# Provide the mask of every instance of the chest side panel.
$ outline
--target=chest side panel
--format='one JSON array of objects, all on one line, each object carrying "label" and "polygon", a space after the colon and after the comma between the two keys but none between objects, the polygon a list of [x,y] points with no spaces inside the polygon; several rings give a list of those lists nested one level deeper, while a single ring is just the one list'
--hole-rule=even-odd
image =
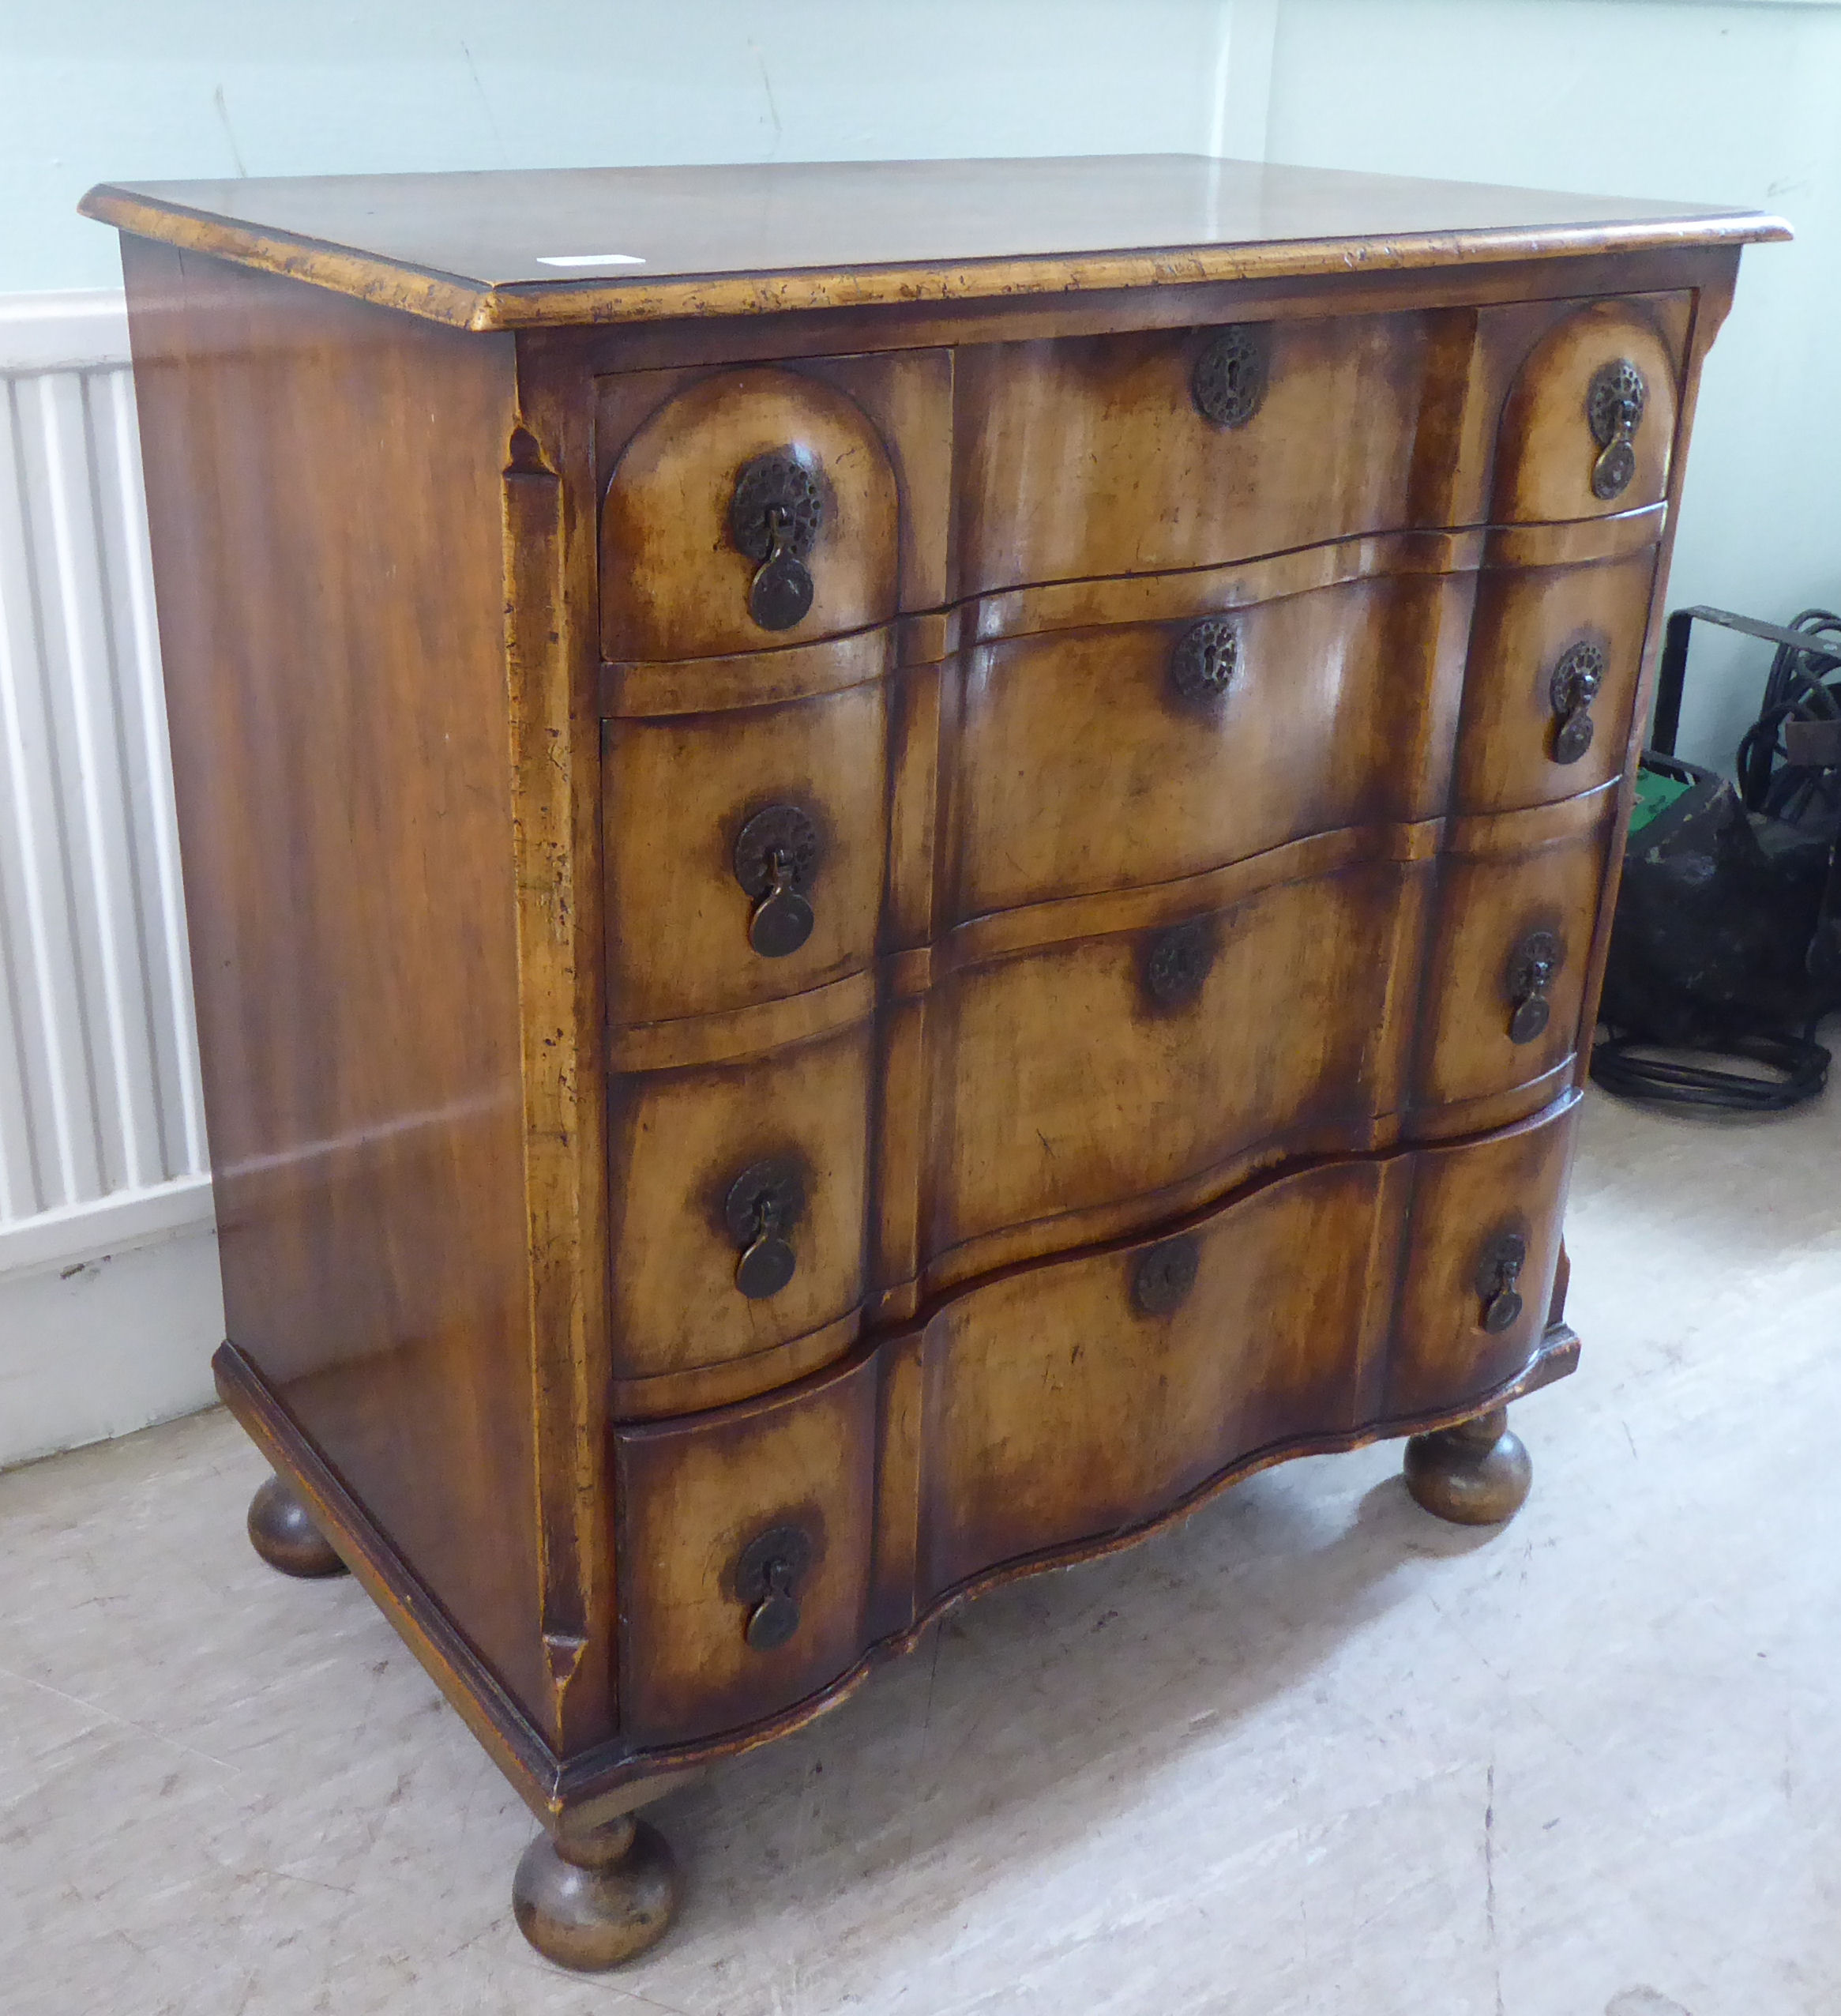
[{"label": "chest side panel", "polygon": [[502,470],[514,415],[509,342],[480,342],[312,289],[130,243],[126,257],[229,1337],[505,1684],[541,1717],[548,1697],[541,1671],[518,975],[505,674]]}]

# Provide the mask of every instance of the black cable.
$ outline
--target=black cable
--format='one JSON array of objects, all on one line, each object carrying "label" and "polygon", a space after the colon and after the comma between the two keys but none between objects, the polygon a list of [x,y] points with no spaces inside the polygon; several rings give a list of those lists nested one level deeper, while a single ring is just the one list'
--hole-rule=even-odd
[{"label": "black cable", "polygon": [[[1816,607],[1801,611],[1786,627],[1809,634],[1809,647],[1779,645],[1774,655],[1758,718],[1741,738],[1734,762],[1741,799],[1747,809],[1799,824],[1808,818],[1817,798],[1825,821],[1841,814],[1841,783],[1833,771],[1790,765],[1782,744],[1782,732],[1787,721],[1833,720],[1841,717],[1841,692],[1827,682],[1841,670],[1841,614]],[[1825,639],[1830,649],[1817,648]]]},{"label": "black cable", "polygon": [[1769,1078],[1711,1064],[1689,1064],[1671,1057],[1648,1054],[1659,1047],[1636,1038],[1613,1035],[1595,1044],[1589,1073],[1594,1082],[1613,1094],[1678,1106],[1756,1112],[1784,1111],[1821,1093],[1832,1058],[1828,1048],[1807,1037],[1758,1035],[1728,1036],[1711,1054],[1745,1058],[1782,1075]]}]

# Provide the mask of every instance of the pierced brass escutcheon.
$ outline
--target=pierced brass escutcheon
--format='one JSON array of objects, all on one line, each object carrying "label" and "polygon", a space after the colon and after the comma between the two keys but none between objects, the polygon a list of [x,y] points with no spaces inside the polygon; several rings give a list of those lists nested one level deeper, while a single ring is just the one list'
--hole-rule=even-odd
[{"label": "pierced brass escutcheon", "polygon": [[789,1283],[796,1270],[797,1256],[787,1237],[802,1215],[805,1201],[804,1176],[798,1162],[787,1155],[764,1158],[744,1170],[731,1183],[724,1202],[723,1219],[731,1237],[740,1251],[735,1276],[736,1288],[750,1299],[764,1299],[778,1292]]},{"label": "pierced brass escutcheon", "polygon": [[1543,929],[1527,933],[1512,950],[1505,974],[1505,987],[1513,1006],[1507,1032],[1517,1045],[1532,1042],[1546,1030],[1552,1009],[1546,993],[1564,961],[1564,950],[1557,935]]},{"label": "pierced brass escutcheon", "polygon": [[746,1544],[738,1556],[731,1575],[737,1597],[749,1611],[743,1632],[750,1648],[761,1653],[775,1650],[791,1640],[801,1621],[796,1585],[810,1567],[813,1550],[810,1536],[800,1527],[786,1524],[766,1529]]},{"label": "pierced brass escutcheon", "polygon": [[1491,1334],[1501,1334],[1513,1326],[1525,1306],[1516,1285],[1527,1260],[1527,1240],[1520,1229],[1506,1228],[1496,1232],[1484,1243],[1474,1284],[1482,1305],[1479,1319],[1482,1329]]},{"label": "pierced brass escutcheon", "polygon": [[1171,1314],[1187,1299],[1197,1277],[1199,1264],[1199,1243],[1193,1235],[1182,1234],[1162,1241],[1140,1253],[1133,1269],[1131,1293],[1133,1307],[1142,1315],[1155,1317]]},{"label": "pierced brass escutcheon", "polygon": [[1590,430],[1601,451],[1594,463],[1590,481],[1594,495],[1603,502],[1614,498],[1627,487],[1636,471],[1633,438],[1644,416],[1647,399],[1647,383],[1634,363],[1621,358],[1602,366],[1592,378],[1587,393],[1586,413]]},{"label": "pierced brass escutcheon", "polygon": [[759,627],[774,632],[795,627],[809,611],[815,593],[813,580],[806,562],[825,521],[825,496],[817,477],[790,448],[757,457],[744,468],[738,479],[730,508],[730,534],[738,551],[758,563],[749,590],[749,614]]},{"label": "pierced brass escutcheon", "polygon": [[814,926],[815,913],[807,893],[815,871],[820,850],[817,826],[800,806],[775,803],[750,817],[738,833],[733,853],[735,878],[746,894],[755,900],[747,927],[750,946],[760,957],[774,958],[788,956],[805,943]]},{"label": "pierced brass escutcheon", "polygon": [[1169,1010],[1185,1006],[1199,996],[1214,961],[1215,946],[1213,928],[1208,920],[1192,920],[1171,926],[1157,934],[1151,941],[1142,966],[1142,984],[1155,1005]]},{"label": "pierced brass escutcheon", "polygon": [[1227,619],[1211,616],[1193,625],[1178,638],[1171,654],[1168,669],[1172,683],[1183,698],[1193,701],[1217,698],[1227,693],[1238,669],[1241,653],[1237,626]]},{"label": "pierced brass escutcheon", "polygon": [[1599,690],[1607,666],[1605,652],[1594,643],[1582,641],[1569,647],[1556,664],[1549,682],[1549,700],[1555,720],[1550,752],[1554,762],[1565,765],[1580,760],[1591,747],[1595,728],[1589,709]]},{"label": "pierced brass escutcheon", "polygon": [[1192,397],[1198,411],[1214,426],[1235,429],[1251,420],[1263,404],[1269,380],[1270,329],[1266,324],[1243,324],[1220,329],[1207,340],[1197,358],[1191,378]]}]

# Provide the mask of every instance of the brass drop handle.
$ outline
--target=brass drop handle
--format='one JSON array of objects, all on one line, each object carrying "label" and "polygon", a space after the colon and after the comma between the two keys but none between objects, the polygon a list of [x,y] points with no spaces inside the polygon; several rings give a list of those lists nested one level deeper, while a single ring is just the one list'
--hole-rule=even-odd
[{"label": "brass drop handle", "polygon": [[817,476],[791,447],[757,457],[738,476],[730,507],[730,534],[738,551],[757,563],[748,592],[750,616],[759,627],[771,631],[787,630],[799,624],[811,608],[815,591],[813,578],[806,562],[822,527],[825,513],[825,492]]},{"label": "brass drop handle", "polygon": [[772,1652],[787,1642],[796,1632],[802,1618],[797,1586],[811,1565],[814,1548],[809,1536],[801,1527],[788,1525],[768,1529],[744,1547],[734,1565],[732,1579],[736,1596],[748,1611],[743,1633],[750,1648],[757,1652]]},{"label": "brass drop handle", "polygon": [[751,1300],[770,1297],[787,1284],[796,1270],[796,1255],[781,1231],[780,1207],[772,1197],[764,1197],[757,1202],[750,1238],[738,1262],[735,1279],[739,1290]]},{"label": "brass drop handle", "polygon": [[1556,664],[1549,681],[1549,700],[1555,722],[1551,747],[1553,761],[1566,765],[1580,759],[1591,747],[1595,728],[1589,710],[1600,689],[1606,665],[1605,653],[1595,644],[1580,641],[1567,649]]},{"label": "brass drop handle", "polygon": [[1494,1336],[1512,1328],[1523,1312],[1524,1304],[1516,1285],[1528,1256],[1526,1236],[1518,1230],[1507,1228],[1494,1235],[1485,1243],[1476,1273],[1475,1287],[1482,1304],[1479,1322],[1483,1330]]},{"label": "brass drop handle", "polygon": [[753,1164],[733,1181],[723,1203],[724,1222],[739,1251],[735,1276],[736,1288],[750,1300],[769,1298],[786,1287],[796,1273],[797,1255],[788,1236],[803,1213],[804,1183],[798,1165],[788,1157],[775,1157]]},{"label": "brass drop handle", "polygon": [[1605,364],[1594,374],[1587,394],[1587,416],[1591,434],[1600,449],[1590,476],[1592,491],[1602,502],[1614,499],[1628,487],[1636,471],[1635,434],[1642,420],[1647,401],[1647,386],[1636,364],[1621,359]]},{"label": "brass drop handle", "polygon": [[807,893],[815,874],[820,851],[818,831],[812,818],[799,806],[776,803],[750,817],[738,833],[732,856],[735,879],[746,894],[755,900],[747,923],[750,945],[759,957],[776,958],[788,956],[805,944],[814,927],[815,912]]},{"label": "brass drop handle", "polygon": [[1563,963],[1564,950],[1554,933],[1537,930],[1525,935],[1512,950],[1505,972],[1505,985],[1512,1006],[1508,1032],[1512,1041],[1521,1045],[1533,1041],[1546,1030],[1552,1013],[1547,991]]}]

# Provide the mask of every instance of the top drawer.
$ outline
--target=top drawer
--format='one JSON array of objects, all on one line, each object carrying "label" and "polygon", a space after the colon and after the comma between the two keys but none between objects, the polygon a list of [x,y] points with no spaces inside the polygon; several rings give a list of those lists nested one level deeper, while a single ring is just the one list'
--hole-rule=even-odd
[{"label": "top drawer", "polygon": [[963,592],[1028,584],[1204,566],[1405,524],[1430,318],[1413,313],[1110,335],[973,348],[960,352],[957,425]]},{"label": "top drawer", "polygon": [[1498,524],[1585,520],[1652,506],[1666,496],[1677,419],[1677,381],[1690,298],[1679,294],[1575,304],[1545,331],[1525,357],[1505,401],[1497,440],[1490,516]]},{"label": "top drawer", "polygon": [[1269,322],[969,348],[960,353],[956,449],[962,592],[1230,564],[1361,534],[1475,524],[1587,519],[1654,505],[1666,495],[1691,297],[1678,294]]},{"label": "top drawer", "polygon": [[699,371],[670,370],[615,375],[599,382],[596,429],[605,480],[600,528],[603,651],[607,660],[628,664],[711,657],[802,645],[883,624],[900,609],[937,606],[945,600],[952,373],[948,353],[936,350]]}]

